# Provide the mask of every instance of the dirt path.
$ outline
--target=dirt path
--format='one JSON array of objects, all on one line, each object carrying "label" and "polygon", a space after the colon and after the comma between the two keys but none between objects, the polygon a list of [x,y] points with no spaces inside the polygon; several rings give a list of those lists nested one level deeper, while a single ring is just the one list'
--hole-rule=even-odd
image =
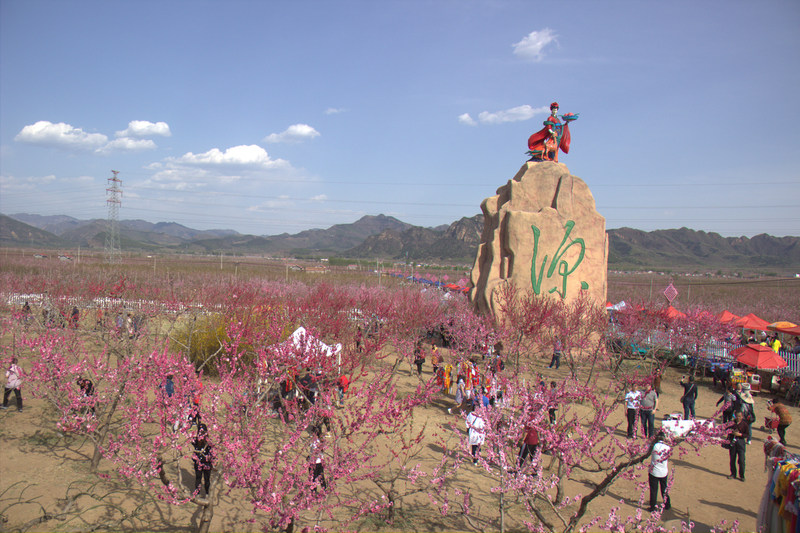
[{"label": "dirt path", "polygon": [[[86,530],[104,524],[112,529],[177,531],[190,529],[195,509],[190,505],[180,507],[153,503],[152,496],[134,486],[102,485],[88,470],[90,445],[61,437],[46,420],[52,419],[42,401],[26,399],[24,413],[11,408],[0,413],[0,511],[5,519],[0,530],[28,528],[35,531],[57,531]],[[766,481],[762,447],[767,435],[761,428],[766,411],[766,399],[758,396],[752,444],[747,448],[747,481],[728,480],[728,451],[715,446],[670,461],[670,470],[675,479],[671,494],[672,508],[663,514],[665,528],[679,526],[681,521],[695,523],[695,531],[708,531],[723,520],[739,520],[741,531],[754,531],[757,510]],[[463,517],[452,515],[444,517],[421,495],[405,501],[394,524],[390,526],[373,518],[355,524],[359,530],[448,531],[474,531]],[[636,482],[620,480],[598,499],[587,516],[607,514],[611,508],[620,507],[620,514],[626,516],[637,512],[641,491],[638,483],[647,483],[645,472]],[[456,484],[477,489],[473,512],[488,518],[497,516],[498,497],[488,492],[491,482],[487,471],[469,465],[458,472]],[[257,528],[250,521],[249,505],[235,502],[234,495],[222,495],[212,523],[212,531],[249,531]],[[414,415],[418,423],[451,425],[453,440],[463,439],[463,421],[446,411],[452,400],[442,397]],[[681,411],[678,369],[669,369],[665,375],[657,420],[667,413]],[[119,508],[93,507],[98,503],[87,496],[80,498],[66,511],[81,510],[80,518],[57,515],[63,510],[64,498],[93,485],[97,493],[114,486],[119,489],[108,497],[109,504]],[[721,392],[711,388],[710,381],[700,381],[697,418],[711,417]],[[800,424],[793,424],[786,432],[790,451],[800,452]],[[424,449],[422,460],[432,462],[442,452],[432,441]],[[512,507],[506,527],[521,529],[523,516]],[[566,377],[566,369],[549,370],[541,366],[547,381]],[[401,385],[413,386],[418,377],[402,367]],[[621,423],[618,435],[624,436],[624,408],[620,408],[610,423]],[[574,484],[567,487],[569,497],[590,490],[587,485]],[[123,512],[131,513],[138,504],[143,510],[118,524],[112,520]],[[186,479],[193,479],[190,463],[185,468]],[[54,518],[37,522],[45,513]],[[497,529],[497,523],[490,522],[486,529]],[[794,417],[800,419],[796,408],[790,407]],[[425,375],[430,377],[430,365],[426,363]],[[334,530],[336,524],[325,524]]]}]

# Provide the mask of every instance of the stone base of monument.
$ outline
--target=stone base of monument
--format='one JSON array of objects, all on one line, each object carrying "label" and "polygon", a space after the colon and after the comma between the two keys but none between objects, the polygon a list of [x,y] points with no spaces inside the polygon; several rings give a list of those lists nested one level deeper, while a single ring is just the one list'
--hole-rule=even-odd
[{"label": "stone base of monument", "polygon": [[471,276],[472,286],[469,297],[479,311],[498,315],[498,289],[501,284],[512,283],[520,290],[530,290],[539,295],[548,295],[568,301],[584,295],[600,304],[605,304],[607,287],[607,265],[608,243],[604,218],[597,212],[592,194],[584,180],[570,174],[565,164],[548,161],[525,163],[514,177],[498,189],[496,195],[485,199],[481,205],[484,217],[484,229]]}]

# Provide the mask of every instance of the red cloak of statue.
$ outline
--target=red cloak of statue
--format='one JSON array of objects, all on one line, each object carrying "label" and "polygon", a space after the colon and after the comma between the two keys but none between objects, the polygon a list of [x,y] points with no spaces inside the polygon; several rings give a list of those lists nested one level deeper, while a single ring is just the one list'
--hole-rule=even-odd
[{"label": "red cloak of statue", "polygon": [[[533,152],[538,151],[544,155],[544,142],[550,135],[550,128],[557,130],[559,142],[558,147],[565,153],[569,153],[569,148],[571,139],[567,120],[563,125],[557,117],[549,117],[544,126],[541,130],[533,134],[529,137],[528,144],[529,150]],[[552,123],[552,126],[547,123]]]}]

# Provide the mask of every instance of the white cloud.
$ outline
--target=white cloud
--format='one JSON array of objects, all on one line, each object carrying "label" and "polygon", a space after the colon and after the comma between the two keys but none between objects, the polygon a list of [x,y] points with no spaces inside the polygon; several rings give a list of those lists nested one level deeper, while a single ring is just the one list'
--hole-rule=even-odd
[{"label": "white cloud", "polygon": [[327,195],[323,194],[319,194],[321,195],[317,195],[310,198],[311,201],[321,202],[327,200]]},{"label": "white cloud", "polygon": [[56,176],[52,174],[44,176],[28,177],[18,177],[7,175],[0,175],[0,191],[25,191],[36,190],[38,187],[49,184],[57,180]]},{"label": "white cloud", "polygon": [[76,186],[84,187],[95,182],[94,177],[85,175],[62,177],[58,177],[53,174],[48,174],[50,175],[19,177],[8,175],[0,175],[0,193],[24,192],[35,191],[42,191],[42,187],[50,186],[55,184],[60,185]]},{"label": "white cloud", "polygon": [[144,181],[142,185],[146,187],[153,187],[165,190],[192,190],[206,187],[210,181],[215,181],[208,172],[202,169],[182,167],[183,168],[172,168],[162,170],[156,173],[149,179]]},{"label": "white cloud", "polygon": [[478,122],[482,124],[499,124],[509,122],[525,121],[532,118],[537,115],[549,113],[549,107],[545,106],[534,108],[527,104],[504,110],[493,112],[484,111],[478,114],[478,118],[477,123],[467,112],[458,117],[459,122],[466,125],[475,126]]},{"label": "white cloud", "polygon": [[236,166],[268,169],[288,166],[288,162],[280,159],[272,159],[262,147],[255,145],[241,145],[227,149],[223,152],[216,147],[204,153],[196,154],[189,152],[176,159],[169,158],[168,161],[184,165],[213,167],[218,166]]},{"label": "white cloud", "polygon": [[343,108],[336,108],[330,107],[332,108],[328,108],[323,112],[327,115],[336,114],[344,112],[346,110]]},{"label": "white cloud", "polygon": [[312,139],[320,135],[320,133],[310,126],[305,124],[296,124],[290,126],[284,131],[278,134],[273,133],[264,138],[264,142],[270,143],[287,142],[301,142],[305,140]]},{"label": "white cloud", "polygon": [[241,145],[222,150],[214,148],[206,152],[197,154],[189,152],[179,157],[169,157],[160,162],[156,162],[146,165],[146,169],[155,171],[151,178],[142,184],[168,190],[191,190],[228,185],[232,183],[257,180],[266,176],[265,171],[278,171],[290,175],[294,170],[287,160],[272,159],[262,147],[255,145]]},{"label": "white cloud", "polygon": [[466,125],[473,126],[477,125],[477,124],[473,118],[471,117],[469,113],[465,113],[461,115],[459,115],[458,120],[459,122]]},{"label": "white cloud", "polygon": [[137,151],[148,150],[157,148],[156,144],[151,140],[147,139],[133,139],[125,137],[112,140],[104,146],[95,151],[99,153],[107,153],[117,151]]},{"label": "white cloud", "polygon": [[295,205],[288,195],[280,195],[275,199],[268,200],[258,205],[248,207],[248,211],[258,212],[268,210],[272,210],[278,208],[282,208],[291,207]]},{"label": "white cloud", "polygon": [[478,115],[478,119],[481,123],[488,124],[495,124],[528,120],[537,114],[549,112],[549,108],[546,106],[538,108],[534,108],[526,104],[509,109],[496,112],[483,111]]},{"label": "white cloud", "polygon": [[127,130],[117,131],[115,134],[116,137],[140,138],[157,136],[170,137],[171,133],[169,126],[166,122],[161,122],[153,123],[148,121],[134,120],[129,122]]},{"label": "white cloud", "polygon": [[15,136],[15,140],[24,143],[61,148],[83,150],[92,150],[103,146],[109,141],[106,135],[95,133],[89,133],[65,123],[52,123],[48,121],[39,121],[31,125],[27,125]]},{"label": "white cloud", "polygon": [[512,45],[514,55],[537,62],[541,61],[544,58],[543,49],[552,42],[557,42],[555,32],[548,28],[538,31],[534,31],[520,41]]}]

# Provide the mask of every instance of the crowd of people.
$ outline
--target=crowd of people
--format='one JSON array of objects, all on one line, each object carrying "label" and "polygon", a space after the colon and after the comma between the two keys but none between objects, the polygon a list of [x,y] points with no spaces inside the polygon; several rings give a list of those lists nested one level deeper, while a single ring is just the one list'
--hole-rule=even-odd
[{"label": "crowd of people", "polygon": [[[481,415],[481,407],[491,407],[503,403],[503,391],[498,377],[504,369],[504,363],[496,346],[485,345],[481,356],[449,360],[432,340],[421,340],[415,347],[412,361],[418,375],[422,377],[424,364],[430,359],[433,381],[440,392],[454,398],[454,404],[446,412],[463,416],[471,459],[474,465],[479,465],[481,449],[486,437],[486,422]],[[668,435],[656,427],[656,413],[660,410],[661,377],[658,373],[652,381],[639,388],[629,388],[624,395],[628,439],[638,438],[640,424],[642,436],[652,441],[649,474],[649,510],[655,510],[660,492],[664,510],[671,508],[668,486],[670,448]],[[729,451],[730,465],[729,479],[745,480],[747,447],[752,441],[752,427],[756,419],[755,402],[748,382],[732,382],[730,371],[721,365],[713,370],[714,385],[720,383],[724,389],[716,404],[721,410],[721,422],[726,425],[729,434],[725,444]],[[277,412],[281,403],[292,396],[313,405],[324,387],[332,388],[336,406],[342,406],[350,383],[347,375],[324,378],[307,369],[298,375],[289,375],[272,389],[269,398]],[[188,403],[185,420],[175,422],[177,431],[178,425],[197,426],[191,441],[193,449],[192,460],[195,472],[195,494],[209,494],[214,461],[208,428],[202,423],[199,411],[202,382],[198,377],[198,384]],[[321,420],[309,426],[309,478],[318,487],[325,489],[323,422],[329,429],[327,421]],[[517,464],[520,470],[526,462],[533,462],[542,443],[536,424],[526,423],[520,428]],[[694,377],[690,375],[680,378],[682,415],[685,420],[694,420],[700,391]],[[2,409],[7,409],[11,393],[15,395],[18,410],[22,411],[22,371],[14,357],[6,370],[6,382]],[[767,402],[767,410],[774,415],[774,428],[781,444],[786,446],[786,429],[792,422],[791,412],[780,399]],[[118,313],[113,328],[133,338],[138,334],[140,325],[130,313]],[[94,414],[94,385],[90,379],[79,378],[76,385],[86,400],[87,410]],[[549,369],[558,371],[563,353],[561,341],[554,343]],[[164,380],[163,391],[168,399],[175,394],[175,384],[171,375]],[[556,423],[556,406],[544,405],[549,423]],[[75,308],[65,324],[77,326],[81,313]],[[540,374],[537,383],[539,394],[545,394],[548,386]],[[22,315],[27,322],[32,318],[27,301]],[[106,324],[101,312],[98,316],[98,323]],[[555,389],[558,383],[551,381],[550,388]],[[182,390],[188,390],[183,383]]]},{"label": "crowd of people", "polygon": [[[713,375],[723,387],[723,394],[715,404],[721,411],[721,423],[727,428],[727,436],[722,445],[729,450],[729,479],[738,479],[745,482],[747,446],[752,442],[752,426],[756,420],[755,405],[750,383],[743,381],[733,382],[729,372],[722,376],[717,373]],[[654,425],[654,412],[659,409],[659,395],[653,381],[640,390],[632,387],[626,390],[623,400],[626,404],[627,438],[631,439],[637,436],[637,420],[641,423],[642,433],[645,437],[652,438],[654,443],[652,454],[650,473],[650,509],[654,510],[658,488],[664,496],[667,472],[667,461],[663,451],[667,448],[664,432],[656,432]],[[772,428],[776,429],[780,443],[786,445],[785,433],[792,420],[790,411],[780,398],[767,401],[767,408],[774,416],[765,420],[768,431]],[[698,397],[698,386],[692,375],[682,377],[679,383],[683,391],[680,399],[683,409],[683,420],[695,420],[695,407]],[[671,506],[668,494],[664,499],[664,510]],[[715,378],[714,385],[718,384]]]},{"label": "crowd of people", "polygon": [[[94,331],[104,331],[109,330],[120,336],[126,335],[130,339],[138,338],[142,333],[146,319],[145,315],[123,310],[114,311],[96,307],[94,313],[95,320]],[[41,325],[50,328],[62,328],[79,329],[81,326],[82,312],[76,305],[61,308],[56,306],[48,300],[41,305]],[[32,309],[29,302],[25,301],[22,306],[19,315],[19,320],[27,327],[33,322],[34,318]]]}]

